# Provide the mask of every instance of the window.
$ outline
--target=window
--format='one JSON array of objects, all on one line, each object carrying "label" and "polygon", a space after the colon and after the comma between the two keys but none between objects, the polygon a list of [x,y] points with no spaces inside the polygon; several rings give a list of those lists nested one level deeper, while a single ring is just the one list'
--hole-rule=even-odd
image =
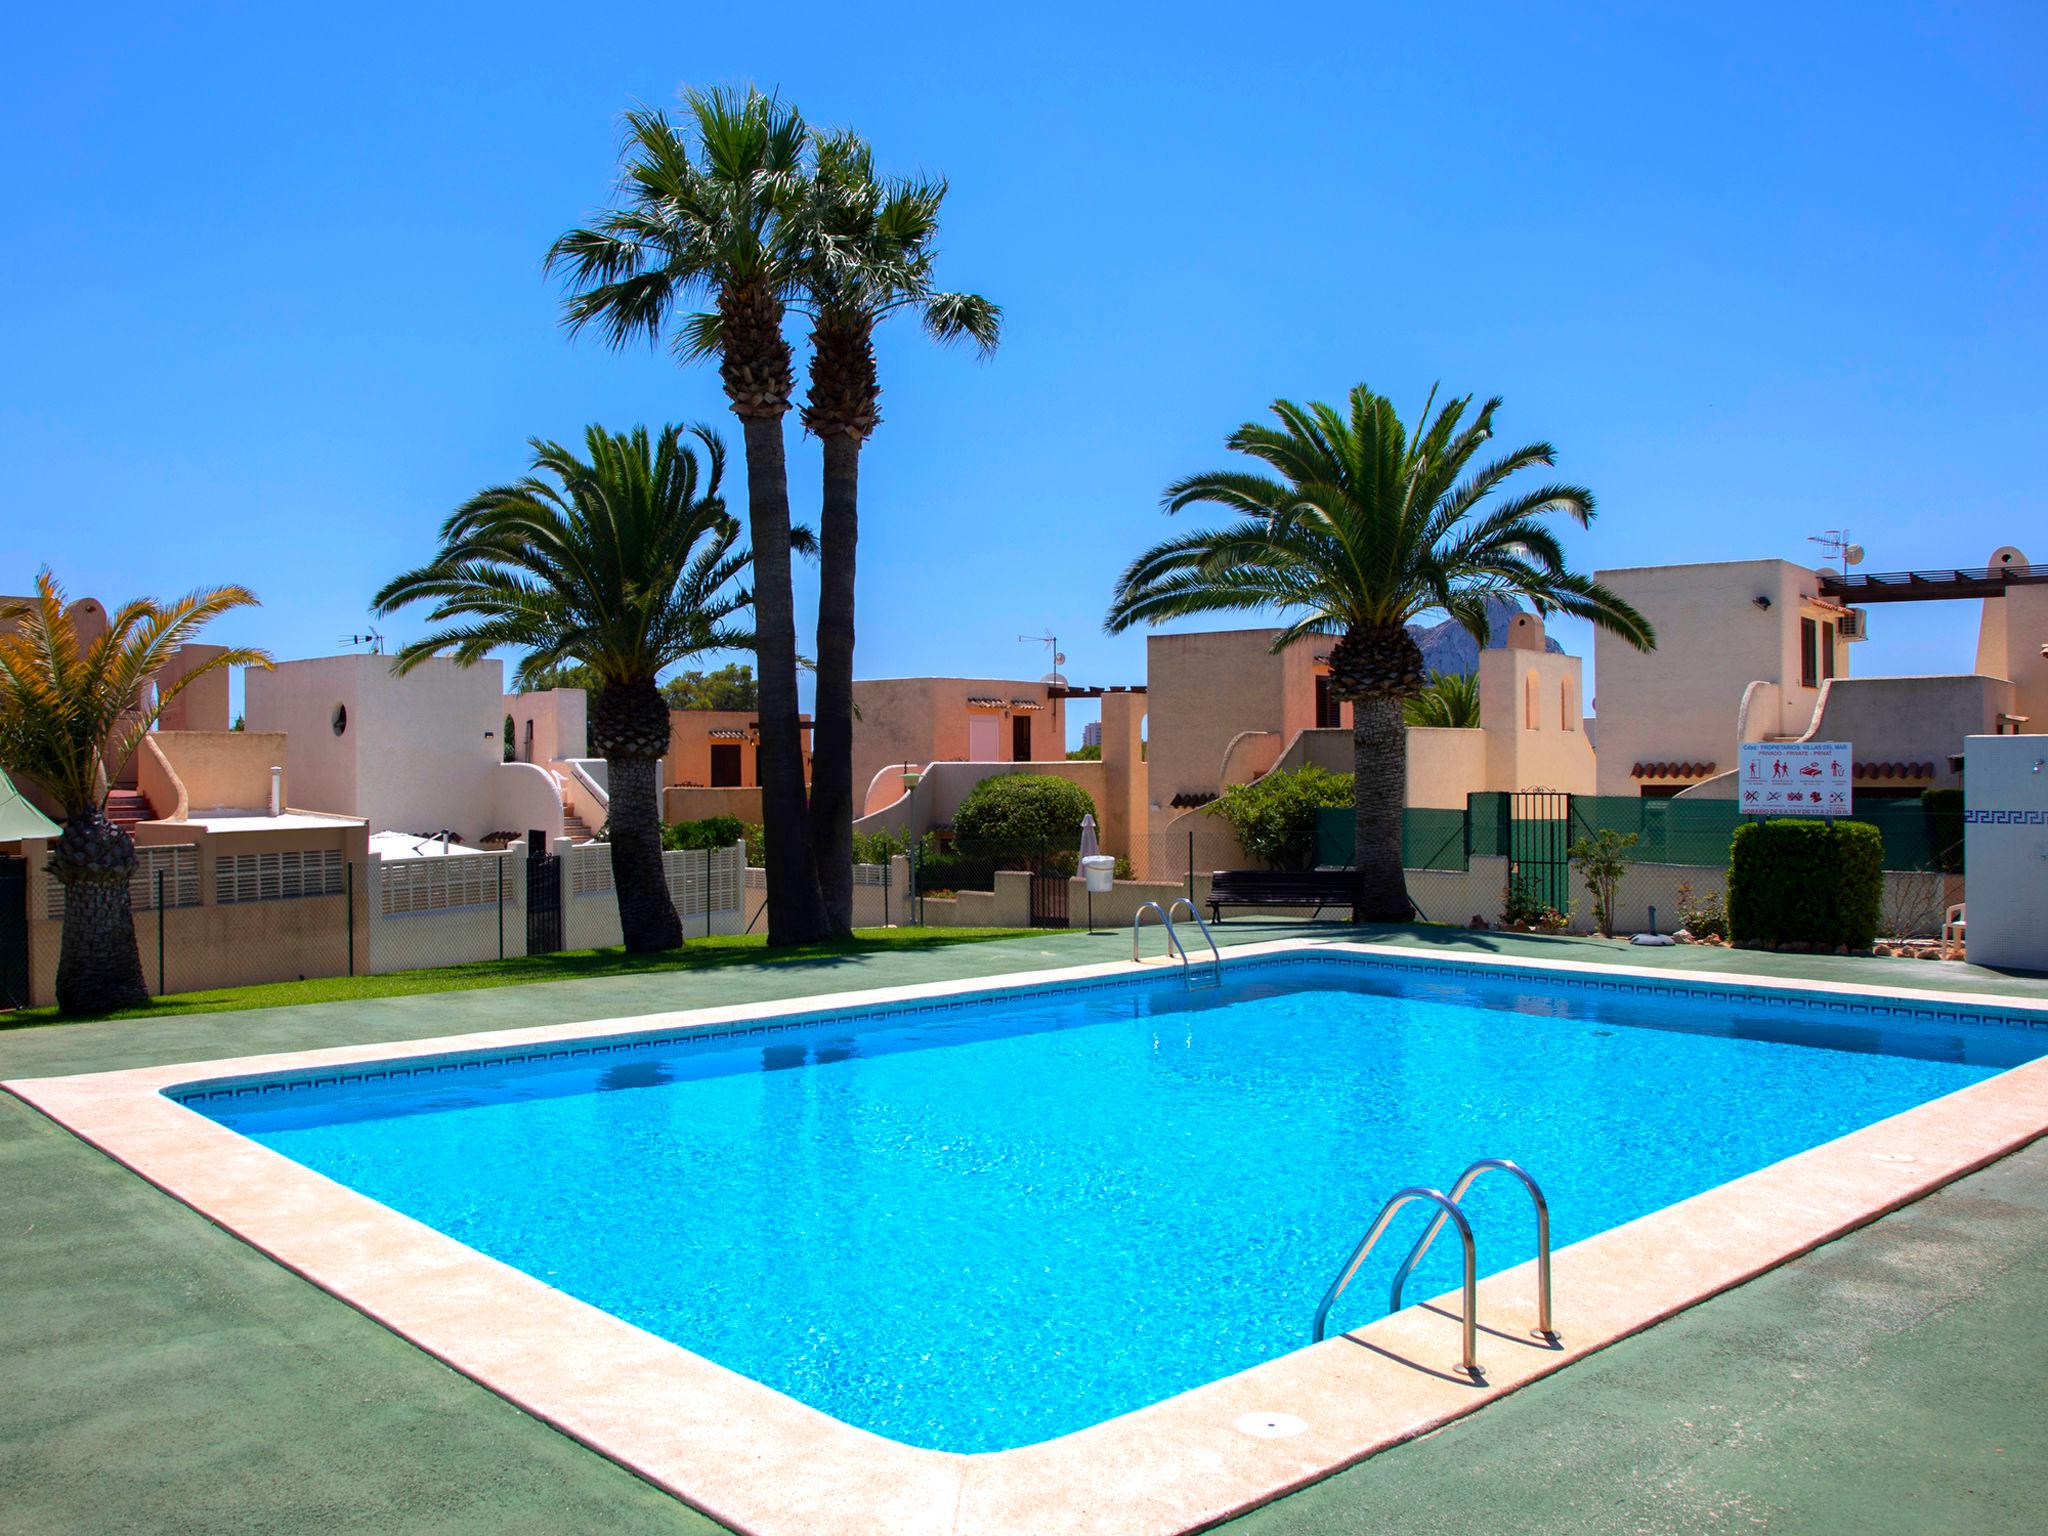
[{"label": "window", "polygon": [[331,714],[331,728],[334,735],[338,737],[343,735],[347,729],[348,713],[345,704],[337,704]]},{"label": "window", "polygon": [[1315,677],[1315,724],[1318,729],[1340,728],[1342,723],[1342,711],[1341,702],[1332,696],[1329,674],[1318,673]]},{"label": "window", "polygon": [[1835,675],[1836,627],[1832,621],[1822,621],[1818,626],[1817,636],[1818,642],[1819,676],[1824,681],[1830,679]]},{"label": "window", "polygon": [[524,742],[522,760],[528,762],[533,762],[534,730],[534,720],[530,717],[524,722],[523,733]]},{"label": "window", "polygon": [[1813,618],[1801,618],[1800,625],[1801,666],[1801,686],[1814,689],[1819,683],[1818,626]]},{"label": "window", "polygon": [[1027,762],[1032,760],[1032,740],[1031,717],[1026,714],[1020,714],[1012,718],[1012,761]]},{"label": "window", "polygon": [[1561,680],[1559,685],[1560,729],[1568,732],[1576,730],[1575,713],[1569,679]]},{"label": "window", "polygon": [[742,782],[742,749],[738,743],[713,743],[710,748],[710,787],[739,787]]},{"label": "window", "polygon": [[1540,728],[1538,681],[1536,674],[1532,672],[1525,677],[1525,729],[1535,730]]}]

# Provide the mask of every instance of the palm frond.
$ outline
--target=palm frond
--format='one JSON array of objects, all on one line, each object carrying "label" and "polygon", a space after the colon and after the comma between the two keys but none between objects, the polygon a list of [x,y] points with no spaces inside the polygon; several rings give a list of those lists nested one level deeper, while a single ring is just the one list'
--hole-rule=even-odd
[{"label": "palm frond", "polygon": [[508,648],[526,653],[517,676],[537,678],[560,664],[581,663],[607,683],[636,684],[708,650],[723,649],[738,630],[725,622],[749,608],[742,580],[751,563],[721,492],[726,446],[711,428],[670,426],[653,435],[641,426],[620,434],[591,425],[579,450],[539,438],[530,443],[532,474],[514,483],[486,488],[466,501],[442,523],[442,546],[429,561],[386,582],[373,601],[380,615],[427,603],[430,629],[397,652],[393,669],[404,673],[441,654],[467,664]]},{"label": "palm frond", "polygon": [[1273,423],[1245,422],[1227,437],[1228,447],[1258,462],[1259,471],[1212,471],[1173,481],[1161,495],[1168,513],[1211,504],[1240,515],[1238,523],[1164,540],[1133,559],[1117,583],[1105,625],[1112,633],[1143,623],[1217,612],[1267,610],[1287,618],[1286,638],[1401,625],[1428,611],[1441,611],[1485,639],[1488,600],[1504,598],[1583,617],[1645,649],[1655,644],[1649,624],[1618,596],[1571,569],[1550,520],[1561,515],[1583,526],[1594,516],[1594,498],[1585,487],[1554,483],[1515,492],[1514,477],[1555,460],[1551,445],[1537,441],[1481,463],[1501,401],[1462,396],[1439,403],[1433,386],[1411,433],[1388,398],[1360,384],[1341,407],[1279,399],[1272,404]]}]

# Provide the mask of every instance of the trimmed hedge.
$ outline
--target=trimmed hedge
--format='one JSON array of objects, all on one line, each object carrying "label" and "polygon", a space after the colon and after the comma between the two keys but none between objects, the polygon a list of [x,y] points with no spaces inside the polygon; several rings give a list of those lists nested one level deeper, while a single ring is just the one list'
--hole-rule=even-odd
[{"label": "trimmed hedge", "polygon": [[1879,927],[1883,888],[1883,839],[1877,828],[1858,822],[1777,818],[1743,824],[1734,833],[1727,891],[1727,918],[1734,943],[1789,944],[1868,951]]},{"label": "trimmed hedge", "polygon": [[[1308,871],[1316,865],[1318,814],[1324,808],[1350,809],[1354,803],[1352,775],[1339,775],[1312,763],[1293,771],[1272,772],[1250,782],[1232,786],[1206,808],[1206,813],[1221,816],[1228,822],[1245,854],[1278,871]],[[1352,853],[1347,840],[1340,863],[1350,865]]]},{"label": "trimmed hedge", "polygon": [[978,782],[963,800],[954,817],[954,833],[963,842],[1035,844],[1072,849],[1077,846],[1083,817],[1095,812],[1092,797],[1078,785],[1057,776],[1022,774],[988,777]]}]

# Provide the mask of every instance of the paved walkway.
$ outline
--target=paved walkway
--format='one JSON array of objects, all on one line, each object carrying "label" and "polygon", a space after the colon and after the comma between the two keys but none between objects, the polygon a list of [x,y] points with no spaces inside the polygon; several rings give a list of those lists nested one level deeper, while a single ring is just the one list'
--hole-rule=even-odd
[{"label": "paved walkway", "polygon": [[[1402,1447],[1238,1522],[1247,1532],[1836,1530],[2033,1532],[2035,1472],[2048,1454],[2048,1332],[2032,1325],[2048,1301],[2048,1148],[2038,1147],[1411,1446]],[[711,1523],[485,1392],[159,1194],[11,1098],[0,1105],[0,1532],[711,1532]],[[0,1076],[27,1076],[596,1017],[1040,968],[1127,955],[1128,934],[1059,934],[921,953],[144,1021],[0,1031]],[[2048,980],[2003,979],[1971,967],[1627,947],[1418,929],[1397,942],[1525,954],[2048,996]],[[1221,936],[1241,942],[1300,930],[1234,920]]]}]

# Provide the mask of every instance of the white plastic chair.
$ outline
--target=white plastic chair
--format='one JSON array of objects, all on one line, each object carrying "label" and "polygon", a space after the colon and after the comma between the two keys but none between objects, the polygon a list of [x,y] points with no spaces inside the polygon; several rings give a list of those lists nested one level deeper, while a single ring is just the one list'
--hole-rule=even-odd
[{"label": "white plastic chair", "polygon": [[1959,942],[1966,944],[1966,902],[1949,906],[1946,911],[1941,937],[1945,952]]}]

